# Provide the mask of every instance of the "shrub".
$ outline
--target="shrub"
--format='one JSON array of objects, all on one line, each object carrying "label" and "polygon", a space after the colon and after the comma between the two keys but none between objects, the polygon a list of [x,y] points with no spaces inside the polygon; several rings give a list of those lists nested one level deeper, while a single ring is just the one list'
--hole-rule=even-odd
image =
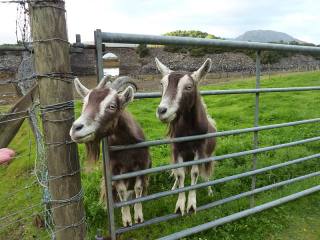
[{"label": "shrub", "polygon": [[140,58],[143,58],[149,55],[149,50],[146,44],[139,44],[136,50],[136,51]]}]

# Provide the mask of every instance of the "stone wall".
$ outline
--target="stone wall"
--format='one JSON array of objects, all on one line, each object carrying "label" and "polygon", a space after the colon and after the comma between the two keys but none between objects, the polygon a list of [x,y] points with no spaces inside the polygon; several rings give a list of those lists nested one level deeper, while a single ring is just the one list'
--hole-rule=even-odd
[{"label": "stone wall", "polygon": [[[255,69],[255,61],[248,56],[242,53],[232,53],[208,54],[202,57],[191,57],[187,54],[183,54],[166,52],[161,48],[156,48],[150,49],[150,55],[140,59],[134,48],[106,48],[105,52],[111,52],[117,55],[120,60],[120,75],[127,75],[156,74],[157,72],[154,60],[156,56],[164,63],[174,70],[194,71],[203,63],[206,58],[211,58],[213,62],[213,66],[210,72],[217,73],[222,73],[226,72],[231,73],[254,73]],[[320,61],[310,56],[299,55],[295,55],[290,57],[281,59],[279,63],[268,65],[262,65],[262,71],[299,71],[318,70],[320,67]],[[71,70],[77,75],[96,75],[95,49],[84,49],[82,51],[70,53],[71,61]],[[22,59],[21,52],[16,52],[8,51],[6,52],[0,52],[0,72],[12,73],[12,74],[16,73]]]}]

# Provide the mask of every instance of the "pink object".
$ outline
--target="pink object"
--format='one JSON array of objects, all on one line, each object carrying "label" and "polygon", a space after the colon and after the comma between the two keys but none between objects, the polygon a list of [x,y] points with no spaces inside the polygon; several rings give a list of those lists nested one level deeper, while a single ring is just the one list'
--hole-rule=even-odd
[{"label": "pink object", "polygon": [[4,148],[0,149],[0,164],[8,163],[15,155],[15,152],[12,150],[8,148]]}]

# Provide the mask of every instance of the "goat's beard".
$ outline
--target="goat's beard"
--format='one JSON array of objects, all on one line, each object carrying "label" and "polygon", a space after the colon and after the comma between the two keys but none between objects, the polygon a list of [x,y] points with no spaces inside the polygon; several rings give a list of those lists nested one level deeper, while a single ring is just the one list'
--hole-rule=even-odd
[{"label": "goat's beard", "polygon": [[91,162],[95,162],[99,159],[100,151],[100,140],[92,140],[94,141],[87,142],[85,143],[86,147],[87,156],[87,160]]}]

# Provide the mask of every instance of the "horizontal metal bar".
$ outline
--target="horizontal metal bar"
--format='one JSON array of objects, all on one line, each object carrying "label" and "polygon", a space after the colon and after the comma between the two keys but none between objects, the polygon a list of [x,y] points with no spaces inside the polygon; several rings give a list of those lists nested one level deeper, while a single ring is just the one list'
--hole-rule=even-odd
[{"label": "horizontal metal bar", "polygon": [[[246,197],[263,192],[269,190],[290,184],[291,184],[310,178],[320,176],[320,171],[316,172],[283,181],[279,182],[249,191],[245,192],[235,195],[219,200],[212,202],[208,204],[197,207],[197,212],[209,209],[220,205]],[[123,227],[116,230],[116,233],[119,234],[130,231],[134,230],[154,224],[155,224],[171,220],[176,218],[181,217],[181,214],[173,213],[174,214],[170,214],[163,216],[154,218],[146,221],[142,223],[133,225],[129,227]]]},{"label": "horizontal metal bar", "polygon": [[318,141],[320,140],[320,137],[313,137],[315,138],[311,138],[292,142],[277,145],[266,147],[240,152],[239,152],[217,156],[185,162],[161,166],[143,170],[128,173],[114,176],[112,178],[113,181],[129,178],[158,172],[184,167],[201,164],[213,161],[218,161],[230,158],[238,157],[252,154],[265,152],[282,148],[287,147],[289,147],[302,144],[311,142]]},{"label": "horizontal metal bar", "polygon": [[274,129],[284,127],[294,126],[304,124],[320,122],[320,118],[314,118],[316,119],[311,119],[292,122],[271,125],[256,127],[241,129],[224,131],[220,132],[212,133],[197,135],[182,137],[168,139],[156,140],[147,141],[135,144],[128,145],[124,145],[110,146],[109,149],[111,151],[119,151],[133,149],[141,148],[160,145],[191,141],[205,139],[215,137],[220,137],[224,136],[235,135],[252,132],[266,130]]},{"label": "horizontal metal bar", "polygon": [[126,201],[120,202],[115,203],[115,207],[117,208],[136,203],[141,202],[148,201],[175,194],[188,191],[206,187],[226,182],[241,178],[250,176],[262,173],[264,172],[299,163],[316,158],[320,158],[320,154],[315,154],[313,155],[301,158],[274,165],[242,173],[233,175],[218,179],[189,186],[172,190],[161,192],[146,196]]},{"label": "horizontal metal bar", "polygon": [[[313,86],[309,87],[298,87],[278,88],[270,88],[250,89],[242,89],[222,90],[208,90],[200,91],[201,96],[214,95],[219,95],[236,94],[240,94],[261,93],[265,93],[286,92],[307,91],[311,91],[320,90],[320,86]],[[161,97],[161,93],[159,92],[149,92],[147,93],[136,93],[134,97],[136,99],[153,98],[157,98]]]},{"label": "horizontal metal bar", "polygon": [[256,213],[266,210],[297,199],[301,197],[306,196],[319,191],[320,189],[320,185],[313,187],[290,195],[258,206],[224,217],[207,223],[190,228],[158,239],[161,240],[173,240],[178,239],[209,229],[225,224]]},{"label": "horizontal metal bar", "polygon": [[134,34],[118,33],[102,32],[102,42],[116,43],[147,44],[172,45],[189,45],[206,46],[227,47],[241,49],[269,50],[285,51],[294,52],[316,53],[320,53],[320,47],[303,46],[283,44],[267,43],[253,42],[241,41],[229,40],[213,39],[197,38],[187,37],[165,36],[152,35]]}]

